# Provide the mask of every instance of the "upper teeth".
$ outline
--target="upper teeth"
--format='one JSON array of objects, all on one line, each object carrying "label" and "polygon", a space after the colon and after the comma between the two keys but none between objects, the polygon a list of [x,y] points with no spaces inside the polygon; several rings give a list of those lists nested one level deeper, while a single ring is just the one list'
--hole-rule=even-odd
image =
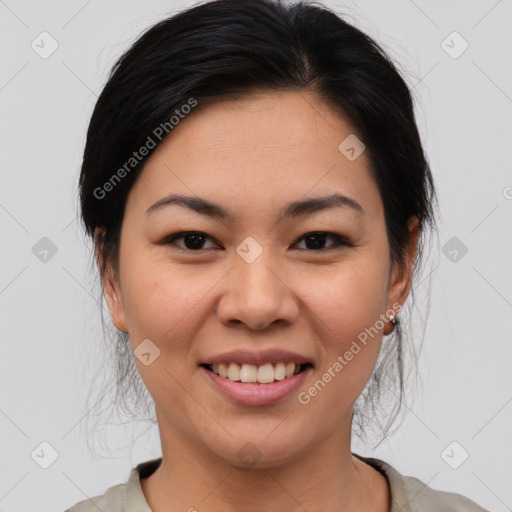
[{"label": "upper teeth", "polygon": [[233,362],[228,364],[214,364],[210,366],[213,372],[224,378],[234,381],[268,383],[290,377],[300,370],[300,364],[290,363],[277,363],[274,365],[269,363],[259,366],[248,364],[244,364],[240,365]]}]

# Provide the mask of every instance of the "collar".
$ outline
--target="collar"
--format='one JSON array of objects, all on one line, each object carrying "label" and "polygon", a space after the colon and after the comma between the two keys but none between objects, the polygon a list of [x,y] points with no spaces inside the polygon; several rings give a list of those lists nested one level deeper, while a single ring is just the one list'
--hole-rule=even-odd
[{"label": "collar", "polygon": [[[140,463],[136,467],[132,469],[125,490],[125,498],[126,512],[152,512],[144,496],[141,485],[140,480],[148,477],[157,470],[162,461],[161,457]],[[379,459],[361,456],[355,453],[351,454],[371,466],[385,476],[389,484],[391,499],[391,507],[390,512],[412,512],[402,475],[389,464]]]}]

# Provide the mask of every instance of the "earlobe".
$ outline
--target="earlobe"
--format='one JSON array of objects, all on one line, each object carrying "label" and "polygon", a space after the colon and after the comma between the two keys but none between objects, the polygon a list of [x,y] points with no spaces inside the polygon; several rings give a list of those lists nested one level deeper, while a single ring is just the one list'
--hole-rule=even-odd
[{"label": "earlobe", "polygon": [[394,308],[387,311],[387,313],[390,313],[386,319],[386,323],[383,332],[384,335],[388,335],[392,333],[395,328],[395,325],[399,323],[398,312],[401,307],[401,304],[395,303]]},{"label": "earlobe", "polygon": [[124,311],[124,307],[121,298],[121,292],[108,271],[104,284],[104,294],[108,307],[112,321],[116,328],[124,332],[128,332]]},{"label": "earlobe", "polygon": [[[412,279],[420,228],[420,223],[418,217],[411,217],[408,223],[409,229],[409,238],[402,265],[393,267],[392,278],[390,284],[388,298],[389,299],[388,306],[389,310],[393,310],[397,321],[399,321],[398,312],[396,309],[396,304],[404,305],[410,290]],[[388,319],[386,326],[390,333],[394,329],[394,324]],[[384,335],[388,333],[385,328]]]},{"label": "earlobe", "polygon": [[111,319],[116,328],[124,332],[128,332],[122,299],[121,291],[113,274],[114,274],[108,262],[103,262],[102,252],[104,231],[100,228],[96,228],[94,235],[97,265],[101,276],[101,280],[103,288],[103,294],[107,303]]}]

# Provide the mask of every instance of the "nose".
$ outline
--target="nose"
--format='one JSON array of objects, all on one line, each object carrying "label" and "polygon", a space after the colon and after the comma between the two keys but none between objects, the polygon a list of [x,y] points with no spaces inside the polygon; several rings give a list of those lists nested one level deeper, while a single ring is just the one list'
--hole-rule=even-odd
[{"label": "nose", "polygon": [[235,261],[234,268],[228,273],[223,281],[224,289],[217,308],[217,316],[220,322],[228,326],[243,324],[250,330],[263,330],[274,324],[292,324],[297,318],[299,309],[297,300],[290,283],[282,269],[267,259],[264,253],[252,263],[248,263],[241,258]]}]

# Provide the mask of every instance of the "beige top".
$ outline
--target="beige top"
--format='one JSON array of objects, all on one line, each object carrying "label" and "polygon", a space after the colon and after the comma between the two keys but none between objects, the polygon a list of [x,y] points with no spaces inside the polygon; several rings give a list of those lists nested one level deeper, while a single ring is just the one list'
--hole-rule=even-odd
[{"label": "beige top", "polygon": [[[402,475],[390,465],[379,459],[365,457],[352,453],[358,458],[378,470],[387,478],[390,488],[392,502],[390,512],[489,512],[464,496],[454,493],[434,490],[416,478]],[[81,501],[64,512],[152,512],[146,500],[141,487],[140,480],[149,476],[159,467],[162,459],[158,458],[141,463],[132,469],[127,482],[109,488],[104,495]]]}]

